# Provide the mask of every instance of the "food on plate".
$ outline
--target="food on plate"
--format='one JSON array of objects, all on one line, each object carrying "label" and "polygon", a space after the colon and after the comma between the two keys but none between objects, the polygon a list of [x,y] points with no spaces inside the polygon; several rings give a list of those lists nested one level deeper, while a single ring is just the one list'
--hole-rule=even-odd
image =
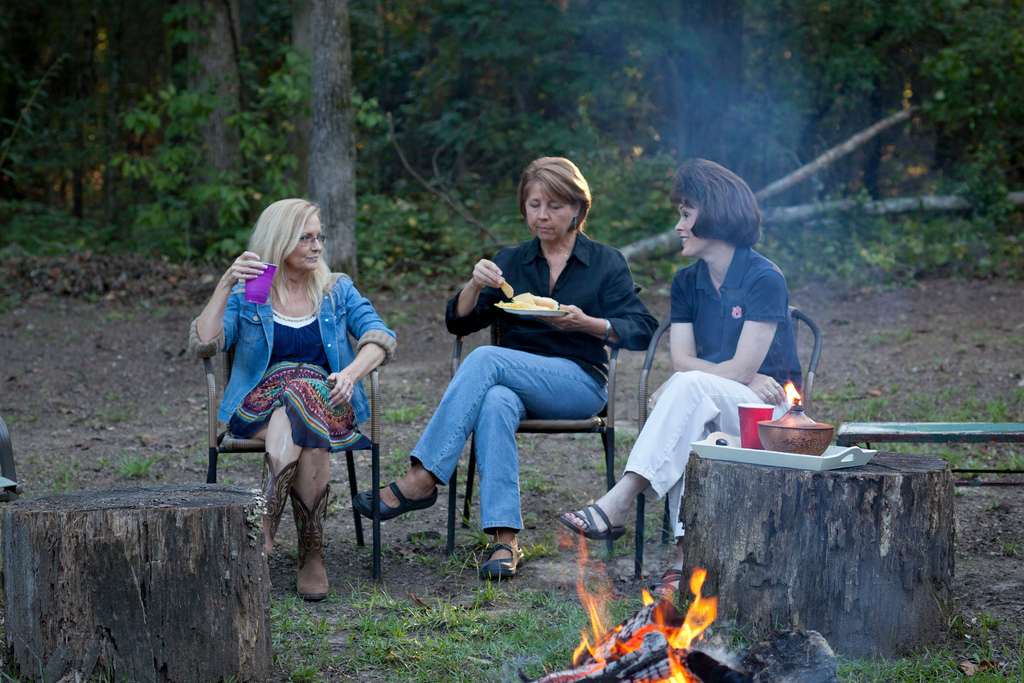
[{"label": "food on plate", "polygon": [[511,303],[500,303],[495,305],[500,307],[521,310],[558,310],[559,306],[558,302],[550,298],[533,296],[530,292],[514,296]]}]

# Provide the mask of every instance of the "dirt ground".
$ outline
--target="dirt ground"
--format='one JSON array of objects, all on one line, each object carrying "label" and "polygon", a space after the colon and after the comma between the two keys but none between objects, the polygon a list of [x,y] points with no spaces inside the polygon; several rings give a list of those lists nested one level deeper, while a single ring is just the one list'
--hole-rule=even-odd
[{"label": "dirt ground", "polygon": [[[205,481],[205,386],[201,364],[185,352],[189,321],[199,312],[212,282],[212,272],[162,270],[165,288],[94,282],[91,290],[61,285],[61,273],[42,268],[1,279],[0,301],[15,302],[0,312],[0,413],[10,428],[23,495]],[[929,400],[940,409],[953,408],[969,397],[1005,407],[1014,421],[1020,421],[1024,339],[1024,283],[929,281],[886,291],[841,293],[812,288],[792,292],[792,302],[817,320],[824,334],[824,350],[814,389],[821,406],[811,417],[835,423],[873,405],[900,418]],[[443,327],[444,290],[407,293],[366,292],[398,335],[399,350],[393,363],[382,370],[384,482],[403,470],[409,453],[446,385],[453,342]],[[959,486],[956,493],[958,528],[954,611],[966,621],[983,617],[1022,627],[1024,616],[1024,486]],[[535,555],[514,581],[522,585],[547,586],[573,600],[572,581],[564,580],[575,560],[572,549],[558,550],[558,514],[593,499],[603,487],[599,436],[521,436],[523,506],[526,525],[520,539]],[[455,563],[443,554],[448,492],[444,491],[435,508],[384,524],[384,589],[393,596],[416,595],[458,601],[479,587],[475,569],[478,534],[462,533]],[[370,582],[371,553],[356,546],[342,455],[333,465],[334,491],[328,522],[327,568],[334,588],[340,595]],[[636,390],[642,354],[623,352],[620,356],[616,427],[620,470],[636,432]],[[294,528],[286,511],[271,568],[274,590],[283,596],[294,590]],[[220,465],[220,482],[258,487],[260,471],[258,456],[225,456]],[[605,567],[617,590],[636,596],[641,584],[632,578],[632,540],[627,541]],[[646,547],[646,573],[659,575],[668,551],[651,536]],[[659,320],[668,316],[667,289],[650,286],[642,295]],[[1022,464],[1014,449],[980,447],[975,455]],[[360,490],[369,482],[369,457],[359,455]],[[328,602],[315,607],[331,618],[339,604]],[[990,479],[1004,483],[1024,480],[1016,475]]]}]

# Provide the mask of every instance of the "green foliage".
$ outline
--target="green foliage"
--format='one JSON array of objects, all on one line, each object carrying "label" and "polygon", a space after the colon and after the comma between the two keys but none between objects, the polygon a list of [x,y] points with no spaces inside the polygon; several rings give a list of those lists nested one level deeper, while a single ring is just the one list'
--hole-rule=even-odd
[{"label": "green foliage", "polygon": [[860,218],[844,216],[826,222],[800,226],[767,226],[759,250],[780,266],[792,286],[818,281],[852,288],[907,281],[925,276],[999,277],[1024,278],[1024,244],[1020,237],[1020,214],[1013,214],[996,226],[987,216],[924,218],[920,217],[884,218]]},{"label": "green foliage", "polygon": [[1024,132],[1019,124],[1019,116],[1024,107],[1024,93],[1020,80],[1024,59],[1024,3],[1020,0],[982,0],[978,2],[950,2],[942,21],[935,25],[944,37],[945,46],[923,59],[922,74],[934,82],[934,95],[925,104],[925,110],[940,132],[943,149],[951,151],[961,149],[965,163],[958,174],[964,181],[968,194],[986,210],[997,206],[1005,197],[1005,173],[1008,168],[1019,168],[1024,160]]},{"label": "green foliage", "polygon": [[[187,256],[196,240],[193,232],[199,210],[211,205],[216,207],[215,231],[200,236],[207,256],[236,254],[243,249],[254,216],[274,199],[294,194],[296,186],[292,173],[298,162],[287,150],[287,138],[293,128],[288,116],[308,106],[309,76],[308,60],[293,52],[286,53],[282,67],[270,74],[264,85],[249,83],[255,94],[248,109],[233,112],[226,121],[238,132],[243,170],[215,173],[203,169],[203,151],[201,130],[218,103],[210,93],[178,89],[171,84],[144,98],[140,104],[122,114],[126,128],[137,138],[161,140],[141,155],[120,154],[114,161],[128,180],[140,180],[153,195],[153,200],[138,207],[134,223],[134,240],[139,248]],[[243,71],[243,75],[253,76],[251,68]]]},{"label": "green foliage", "polygon": [[[354,0],[350,2],[359,206],[357,233],[361,277],[380,287],[464,279],[475,260],[528,236],[514,201],[516,181],[526,163],[541,155],[565,155],[577,163],[593,187],[595,200],[587,232],[617,247],[670,228],[675,220],[665,200],[669,174],[679,158],[701,154],[731,167],[757,189],[903,105],[923,104],[924,117],[872,140],[776,200],[785,203],[831,197],[943,192],[964,194],[976,209],[966,218],[838,219],[803,228],[767,226],[764,247],[796,282],[823,278],[851,283],[898,280],[925,275],[1018,276],[1021,270],[1021,219],[1004,198],[1024,180],[1024,131],[1015,119],[1024,107],[1024,0],[765,0],[630,1],[460,0],[374,2]],[[16,242],[30,252],[50,254],[77,248],[133,250],[179,258],[237,255],[262,207],[298,191],[292,122],[309,108],[310,61],[291,47],[292,2],[272,0],[248,6],[239,34],[239,101],[224,103],[188,85],[196,26],[209,21],[192,3],[68,3],[58,6],[0,0],[0,29],[13,38],[0,45],[0,154],[7,154],[0,176],[0,248]],[[226,108],[242,161],[228,171],[213,173],[204,167],[201,131],[217,105]],[[487,226],[492,239],[413,181],[394,149],[384,116],[392,113],[398,142],[410,164]],[[636,268],[644,283],[666,282],[678,264],[671,256]],[[13,128],[30,102],[16,137]]]}]

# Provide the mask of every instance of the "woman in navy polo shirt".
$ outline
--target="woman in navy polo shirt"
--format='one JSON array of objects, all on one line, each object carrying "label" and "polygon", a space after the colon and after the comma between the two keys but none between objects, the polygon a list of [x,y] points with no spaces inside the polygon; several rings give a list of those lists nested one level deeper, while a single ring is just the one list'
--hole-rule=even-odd
[{"label": "woman in navy polo shirt", "polygon": [[[567,159],[546,157],[533,161],[523,173],[518,190],[519,209],[534,239],[500,250],[493,260],[480,259],[465,287],[448,302],[445,325],[452,334],[466,335],[496,323],[500,333],[499,346],[482,346],[472,351],[460,366],[411,455],[413,464],[406,474],[380,491],[382,520],[434,505],[438,486],[449,482],[469,435],[475,432],[480,486],[481,527],[495,537],[478,572],[482,580],[514,577],[523,555],[515,538],[523,525],[520,508],[516,432],[521,418],[582,419],[595,415],[607,402],[608,344],[635,350],[645,349],[658,323],[637,296],[627,262],[617,250],[589,239],[582,231],[591,203],[590,188],[578,168]],[[494,306],[503,300],[502,279],[519,292],[554,298],[565,313],[560,317],[519,316]],[[373,514],[370,491],[355,496],[353,505],[364,517]]]},{"label": "woman in navy polo shirt", "polygon": [[[389,362],[396,348],[395,336],[347,276],[330,271],[323,253],[324,242],[318,206],[302,199],[285,199],[268,206],[259,217],[247,250],[236,259],[220,279],[207,306],[191,326],[189,348],[193,356],[206,357],[235,346],[231,375],[219,411],[219,419],[227,423],[233,437],[265,439],[264,488],[268,508],[262,524],[266,554],[271,555],[274,536],[290,495],[298,535],[297,593],[307,600],[321,600],[328,594],[329,584],[324,563],[323,530],[330,488],[330,452],[363,448],[366,440],[355,428],[371,414],[361,380],[376,367]],[[267,303],[246,302],[243,284],[267,268],[259,259],[277,265]],[[354,351],[348,336],[357,340]]]},{"label": "woman in navy polo shirt", "polygon": [[[667,494],[677,545],[685,531],[678,520],[690,445],[715,431],[739,434],[737,406],[742,403],[771,403],[777,418],[790,408],[783,387],[789,380],[799,387],[801,374],[789,312],[786,280],[777,266],[750,248],[760,239],[761,216],[756,199],[744,180],[714,162],[698,159],[683,165],[674,177],[671,199],[681,214],[675,229],[682,241],[682,256],[697,260],[676,272],[671,289],[671,356],[675,373],[652,397],[655,406],[631,452],[623,478],[602,498],[580,511],[561,515],[560,522],[590,539],[616,539],[625,533],[625,524],[633,501],[640,492],[660,499]],[[681,549],[653,591],[667,597],[678,588],[683,560]]]}]

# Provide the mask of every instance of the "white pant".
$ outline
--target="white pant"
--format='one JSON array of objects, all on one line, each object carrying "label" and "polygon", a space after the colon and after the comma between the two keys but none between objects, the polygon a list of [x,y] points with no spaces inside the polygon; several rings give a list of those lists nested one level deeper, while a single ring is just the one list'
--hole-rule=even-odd
[{"label": "white pant", "polygon": [[[714,431],[721,431],[739,437],[738,405],[744,403],[763,403],[762,399],[744,384],[700,371],[677,372],[667,381],[664,390],[635,442],[625,467],[625,472],[634,472],[651,482],[644,495],[659,499],[668,494],[670,520],[677,540],[685,533],[679,517],[684,487],[685,472],[692,442],[702,440]],[[784,402],[774,408],[773,419],[780,417],[789,410],[789,402]]]}]

